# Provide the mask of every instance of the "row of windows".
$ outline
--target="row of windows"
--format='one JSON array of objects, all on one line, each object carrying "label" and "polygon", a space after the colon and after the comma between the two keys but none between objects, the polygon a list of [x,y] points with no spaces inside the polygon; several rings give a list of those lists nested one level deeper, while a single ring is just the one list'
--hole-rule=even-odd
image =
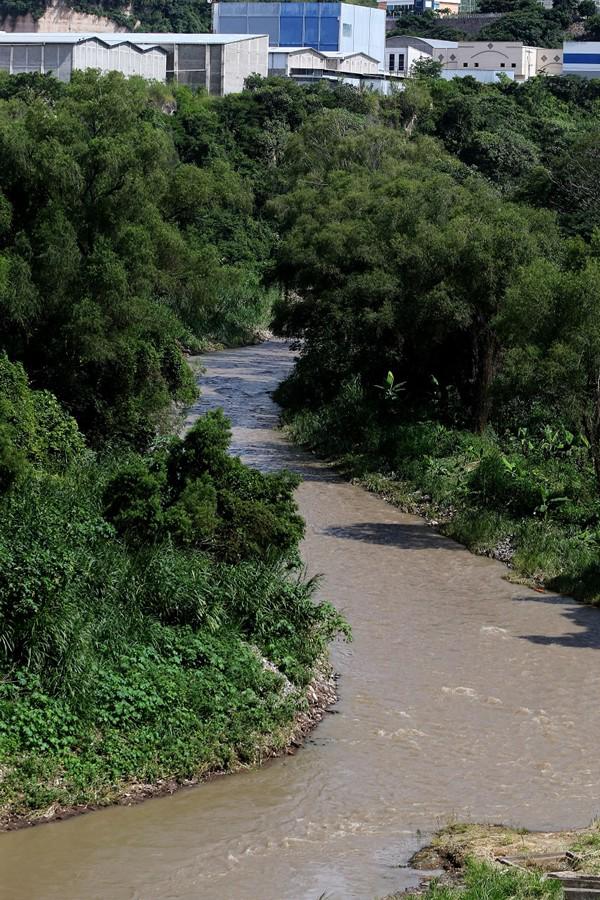
[{"label": "row of windows", "polygon": [[70,68],[71,48],[58,45],[15,46],[5,45],[0,47],[0,69],[16,74],[28,72],[50,72],[57,74],[62,67]]},{"label": "row of windows", "polygon": [[[405,53],[390,53],[388,61],[388,70],[391,72],[399,72],[404,71],[405,63]],[[465,68],[470,68],[470,63],[465,61],[462,66]],[[503,62],[499,64],[499,68],[506,68],[506,63]],[[472,64],[474,68],[479,68],[479,62],[475,62]],[[515,69],[518,65],[515,63],[511,63],[511,68]],[[396,56],[397,58],[397,66],[396,63]]]},{"label": "row of windows", "polygon": [[405,59],[405,53],[398,53],[397,56],[398,60],[397,65],[397,69],[395,64],[396,54],[392,53],[389,56],[388,68],[390,72],[399,71],[404,71]]},{"label": "row of windows", "polygon": [[[500,69],[501,68],[506,68],[506,64],[503,62],[499,64]],[[464,68],[468,68],[470,63],[466,62],[462,64]],[[474,68],[479,68],[479,63],[475,62],[473,65]],[[511,68],[515,68],[517,67],[517,63],[511,63]]]}]

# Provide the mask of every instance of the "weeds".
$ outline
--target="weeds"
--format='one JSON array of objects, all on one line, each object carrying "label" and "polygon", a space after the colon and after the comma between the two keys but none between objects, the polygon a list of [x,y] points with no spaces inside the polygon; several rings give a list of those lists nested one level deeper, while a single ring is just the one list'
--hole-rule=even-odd
[{"label": "weeds", "polygon": [[305,410],[288,418],[286,427],[292,439],[338,462],[343,472],[404,510],[434,518],[443,532],[475,552],[496,557],[510,564],[516,575],[591,602],[600,602],[600,502],[594,473],[585,440],[564,429],[541,425],[536,431],[523,428],[500,437],[491,429],[481,436],[430,421],[412,423],[381,420],[374,415],[356,378],[347,384],[336,401],[315,411]]}]

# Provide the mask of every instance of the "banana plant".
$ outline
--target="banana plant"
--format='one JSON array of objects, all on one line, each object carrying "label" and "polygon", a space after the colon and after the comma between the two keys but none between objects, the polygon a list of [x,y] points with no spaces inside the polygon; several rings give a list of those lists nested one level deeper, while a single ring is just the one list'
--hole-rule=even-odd
[{"label": "banana plant", "polygon": [[391,371],[388,371],[384,385],[375,385],[376,388],[384,392],[384,398],[388,401],[396,401],[401,393],[405,390],[405,381],[396,383],[394,375]]}]

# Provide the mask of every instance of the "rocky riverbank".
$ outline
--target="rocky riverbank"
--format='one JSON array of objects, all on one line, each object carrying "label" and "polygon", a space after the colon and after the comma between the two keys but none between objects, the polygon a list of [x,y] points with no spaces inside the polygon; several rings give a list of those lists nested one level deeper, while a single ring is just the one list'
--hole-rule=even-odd
[{"label": "rocky riverbank", "polygon": [[557,881],[546,876],[551,872],[596,875],[600,873],[600,822],[595,822],[589,828],[550,832],[535,832],[503,826],[455,823],[444,828],[435,834],[430,843],[415,854],[409,862],[410,867],[424,872],[424,878],[419,890],[390,895],[386,900],[394,900],[423,897],[433,900],[470,900],[482,896],[494,897],[494,900],[528,900],[533,897],[543,900],[557,896]]}]

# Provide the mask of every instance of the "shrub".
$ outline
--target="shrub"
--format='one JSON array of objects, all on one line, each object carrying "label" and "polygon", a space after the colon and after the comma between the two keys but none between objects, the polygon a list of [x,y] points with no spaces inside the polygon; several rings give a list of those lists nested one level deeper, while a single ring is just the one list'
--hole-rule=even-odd
[{"label": "shrub", "polygon": [[292,495],[300,479],[291,473],[283,472],[263,474],[246,466],[238,459],[229,457],[227,451],[231,437],[230,425],[220,409],[201,417],[183,440],[174,440],[145,460],[135,460],[118,471],[109,480],[104,491],[104,513],[123,538],[140,545],[150,540],[173,540],[177,545],[202,547],[219,558],[231,562],[279,555],[293,557],[303,533],[303,524]]},{"label": "shrub", "polygon": [[208,544],[217,529],[219,522],[219,518],[217,514],[217,492],[212,479],[209,474],[205,473],[198,478],[192,479],[187,482],[176,502],[168,508],[164,515],[164,523],[167,531],[179,545],[200,546]]},{"label": "shrub", "polygon": [[162,502],[162,494],[164,478],[154,472],[150,472],[147,464],[142,458],[131,461],[113,477],[106,488],[104,513],[106,517],[125,538],[133,542],[142,543],[153,540],[158,536],[163,525],[164,517]]}]

